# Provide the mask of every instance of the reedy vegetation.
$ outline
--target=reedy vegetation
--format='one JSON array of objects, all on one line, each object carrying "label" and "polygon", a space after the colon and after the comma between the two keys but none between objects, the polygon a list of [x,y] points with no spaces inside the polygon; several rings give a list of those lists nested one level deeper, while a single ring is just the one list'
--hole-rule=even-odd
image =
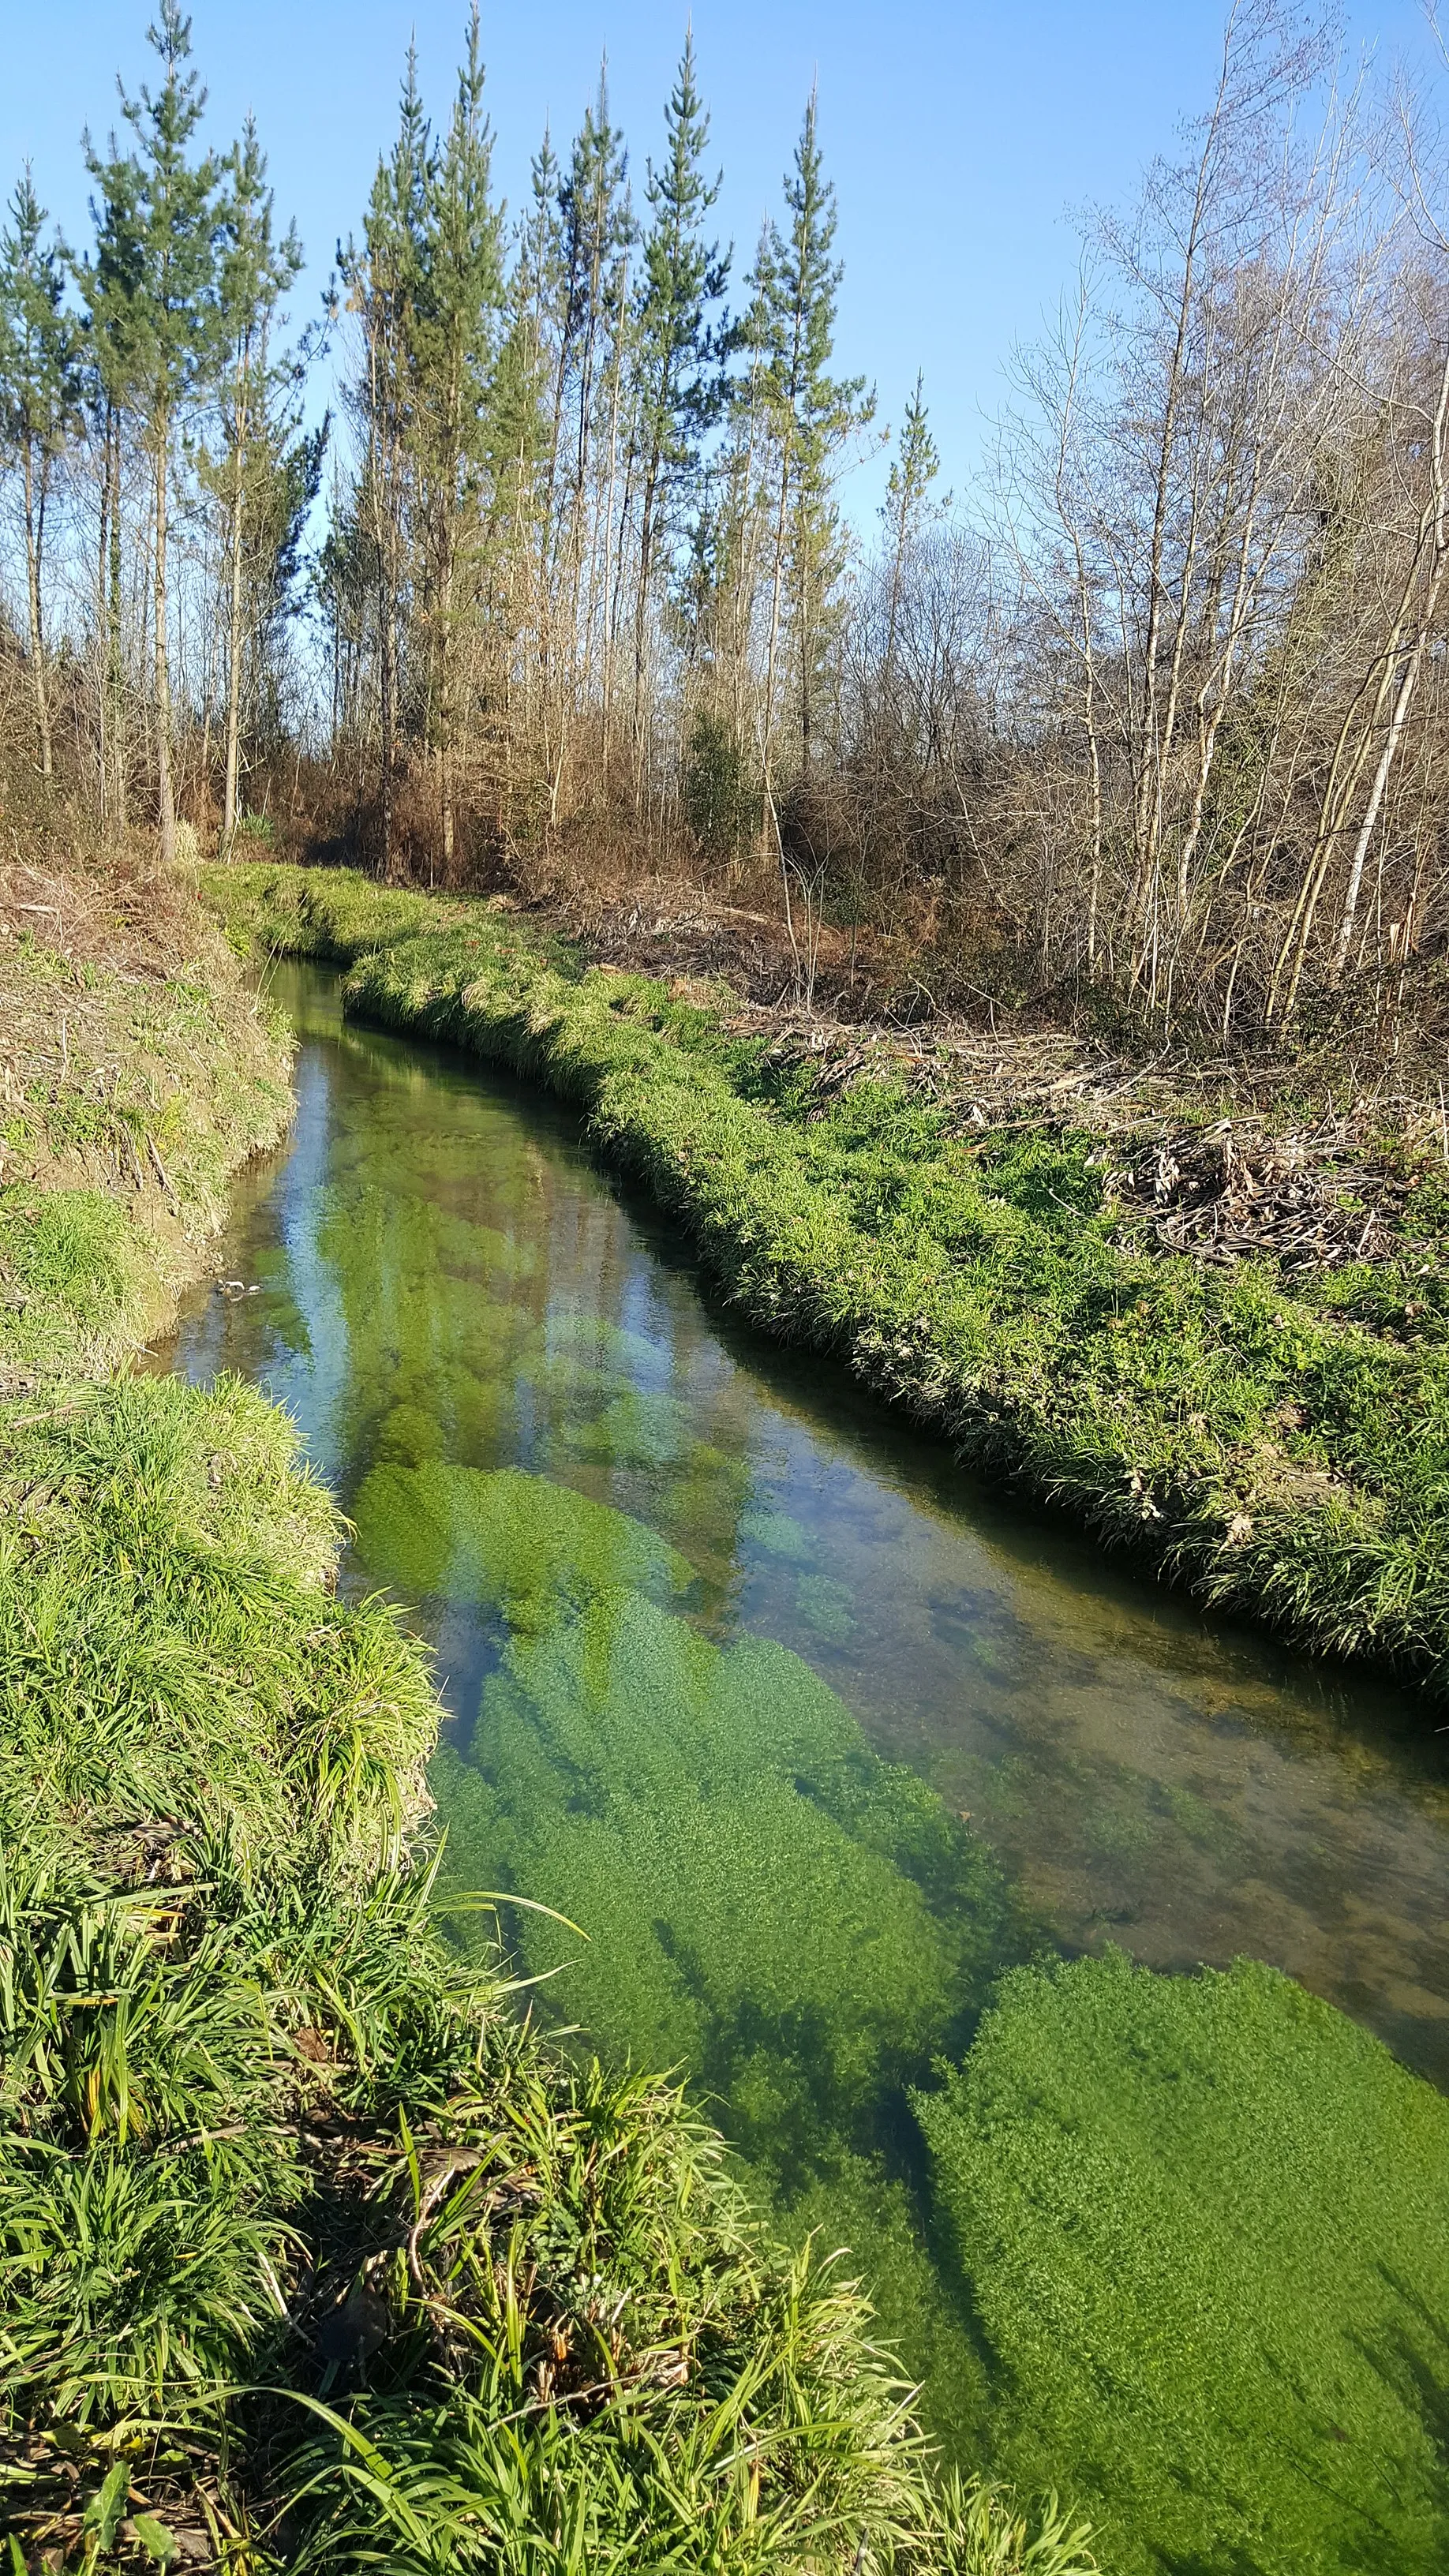
[{"label": "reedy vegetation", "polygon": [[[558,2062],[517,2013],[490,1949],[465,1965],[437,1934],[421,1827],[438,1712],[422,1654],[381,1603],[345,1604],[330,1587],[341,1531],[284,1418],[249,1387],[103,1371],[155,1320],[180,1256],[148,1241],[164,1210],[201,1234],[221,1172],[279,1124],[281,1059],[197,923],[189,971],[141,988],[114,963],[12,944],[10,982],[50,1038],[59,1002],[68,1038],[12,1105],[8,1143],[25,1175],[5,1188],[0,1420],[0,2519],[16,2569],[196,2559],[220,2565],[549,2571],[696,2566],[1070,2571],[1089,2565],[1081,2535],[1053,2508],[1030,2525],[979,2487],[933,2481],[901,2387],[840,2267],[774,2249],[723,2172],[721,2143],[668,2083]],[[119,1104],[94,1079],[137,1014],[171,1043],[136,1062]],[[149,1192],[127,1148],[165,1139],[164,1188]]]},{"label": "reedy vegetation", "polygon": [[[821,1109],[807,1081],[775,1066],[761,1042],[726,1037],[712,1013],[645,979],[591,970],[505,913],[378,890],[361,876],[258,868],[213,873],[211,889],[245,938],[354,961],[347,1006],[362,1015],[449,1038],[542,1079],[586,1107],[597,1146],[678,1215],[717,1281],[765,1329],[836,1352],[866,1382],[947,1433],[963,1454],[1061,1506],[1211,1601],[1257,1617],[1306,1646],[1381,1659],[1440,1689],[1449,1611],[1449,1515],[1444,1477],[1449,1357],[1435,1267],[1407,1240],[1401,1261],[1350,1264],[1288,1287],[1266,1263],[1222,1271],[1140,1249],[1084,1134],[953,1137],[940,1111],[891,1082],[862,1081]],[[1431,1245],[1446,1222],[1442,1178],[1427,1161],[1416,1202]]]},{"label": "reedy vegetation", "polygon": [[853,534],[838,508],[838,475],[871,434],[873,394],[834,371],[841,268],[815,98],[746,275],[715,231],[719,182],[691,43],[637,193],[604,82],[566,152],[543,139],[526,204],[511,215],[494,193],[476,15],[450,112],[435,126],[409,61],[397,136],[343,256],[329,331],[342,385],[324,542],[303,567],[302,537],[324,462],[296,407],[307,348],[283,345],[297,246],[276,238],[259,143],[203,152],[187,24],[168,0],[156,36],[165,79],[126,105],[127,148],[95,149],[96,244],[70,272],[27,177],[15,196],[0,278],[0,389],[14,491],[10,734],[115,819],[130,809],[309,837],[428,883],[565,882],[583,864],[626,877],[671,868],[777,889],[808,994],[821,917],[911,931],[932,988],[1236,1044],[1285,1044],[1325,1026],[1390,1053],[1441,1014],[1444,579],[1449,556],[1445,181],[1431,145],[1434,103],[1341,75],[1331,38],[1273,0],[1233,0],[1213,100],[1148,174],[1137,206],[1093,223],[1056,333],[1022,358],[996,461],[949,506],[920,380],[904,407],[877,540]]}]

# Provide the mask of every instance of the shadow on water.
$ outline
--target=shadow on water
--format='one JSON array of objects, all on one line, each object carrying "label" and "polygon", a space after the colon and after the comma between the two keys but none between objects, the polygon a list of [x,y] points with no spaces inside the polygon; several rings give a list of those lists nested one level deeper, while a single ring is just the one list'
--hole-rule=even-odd
[{"label": "shadow on water", "polygon": [[[291,967],[275,983],[302,1036],[293,1139],[238,1186],[223,1268],[243,1291],[197,1290],[157,1364],[203,1381],[227,1367],[254,1379],[296,1416],[314,1461],[358,1526],[347,1580],[395,1588],[433,1639],[453,1724],[434,1771],[454,1879],[535,1894],[585,1925],[591,1944],[546,1993],[605,2046],[691,2070],[786,2212],[839,2231],[895,2289],[886,2314],[940,2311],[938,2273],[922,2237],[906,2087],[962,2042],[1000,1964],[1046,1938],[1069,1950],[1115,1943],[1161,1968],[1264,1957],[1374,2028],[1410,2064],[1449,2085],[1449,1783],[1428,1716],[1391,1690],[1319,1671],[1140,1584],[1070,1534],[1011,1509],[822,1363],[765,1344],[708,1304],[656,1211],[610,1193],[567,1112],[449,1053],[341,1024],[334,978]],[[565,1956],[557,1929],[520,1916],[519,1947],[532,1970]],[[961,2389],[978,2368],[959,2320],[936,2318]]]}]

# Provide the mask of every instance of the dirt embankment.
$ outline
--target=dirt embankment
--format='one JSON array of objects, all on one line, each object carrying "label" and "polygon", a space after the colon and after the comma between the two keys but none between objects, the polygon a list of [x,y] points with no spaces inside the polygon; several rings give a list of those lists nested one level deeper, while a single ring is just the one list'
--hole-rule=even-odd
[{"label": "dirt embankment", "polygon": [[[120,856],[102,872],[43,869],[15,863],[0,873],[0,1393],[18,1391],[57,1349],[67,1365],[93,1371],[157,1326],[183,1283],[203,1270],[224,1209],[226,1182],[241,1162],[284,1130],[290,1116],[289,1049],[188,884]],[[103,1291],[92,1259],[104,1240],[110,1257]],[[56,1326],[74,1287],[79,1299],[57,1346]]]}]

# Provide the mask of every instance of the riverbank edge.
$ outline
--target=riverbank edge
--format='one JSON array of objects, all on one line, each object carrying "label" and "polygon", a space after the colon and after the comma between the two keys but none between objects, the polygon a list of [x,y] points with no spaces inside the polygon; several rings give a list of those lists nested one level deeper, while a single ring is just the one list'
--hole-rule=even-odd
[{"label": "riverbank edge", "polygon": [[[629,2209],[649,2216],[640,2283],[617,2248],[623,2321],[638,2302],[746,2362],[750,2396],[727,2392],[719,2421],[747,2408],[755,2466],[705,2437],[694,2505],[758,2535],[772,2564],[776,2516],[820,2568],[852,2565],[873,2533],[882,2563],[919,2575],[1030,2563],[1086,2576],[1085,2538],[1051,2507],[1030,2526],[985,2488],[929,2481],[904,2392],[869,2342],[869,2310],[834,2274],[763,2240],[720,2168],[720,2140],[667,2083],[569,2072],[477,1973],[451,1966],[426,1923],[429,1856],[415,1847],[440,1712],[422,1657],[379,1604],[346,1605],[330,1589],[345,1529],[276,1406],[232,1381],[209,1391],[129,1367],[212,1257],[224,1180],[288,1125],[287,1044],[254,1018],[241,977],[202,942],[187,971],[217,1045],[189,1047],[163,1111],[183,1143],[137,1172],[117,1143],[109,1188],[91,1139],[72,1187],[63,1160],[0,1189],[13,1350],[0,1406],[0,1582],[6,1579],[8,1799],[0,1798],[0,1882],[9,1957],[22,1963],[6,2036],[14,2074],[0,2097],[0,2239],[11,2289],[0,2337],[0,2527],[17,2568],[152,2563],[283,2566],[258,2523],[243,2386],[296,2304],[320,2344],[376,2293],[377,2227],[352,2277],[325,2229],[299,2260],[297,2136],[344,2109],[353,2152],[370,2157],[369,2204],[389,2177],[407,2201],[407,2266],[427,2295],[392,2288],[399,2336],[430,2317],[429,2230],[459,2238],[456,2213],[418,2166],[447,2152],[462,2172],[525,2155],[552,2167],[555,2217],[600,2246],[590,2133],[609,2138]],[[201,2328],[172,2288],[149,2395],[123,2349],[146,2302],[133,2287],[98,2328],[83,2261],[105,2257],[29,2161],[40,2150],[101,2205],[160,2171],[181,2274],[193,2214],[210,2256],[227,2211],[256,2236],[252,2283],[231,2284],[240,2331]],[[112,1585],[137,1614],[162,1604],[144,1647],[191,1651],[220,1600],[233,1646],[214,1733],[182,1729],[167,1750],[107,1737],[106,1685],[75,1698],[80,1640],[106,1660],[105,1598]],[[303,2554],[324,2571],[372,2561],[379,2515],[400,2546],[423,2538],[407,2475],[430,2461],[388,2446],[408,2426],[346,2399],[346,2369],[305,2467],[324,2509]],[[201,2042],[205,2079],[147,2064],[147,2028],[182,1991],[221,2036]],[[628,2376],[618,2398],[622,2438],[657,2393],[663,2457],[681,2374]],[[381,2030],[366,2028],[373,1996],[336,1966],[361,1923],[376,1939],[386,2000]],[[521,2319],[511,2293],[506,2330],[518,2379],[559,2343],[560,2316]],[[284,1946],[233,1979],[260,1902],[281,1897],[293,1913]],[[55,2013],[58,1995],[72,2036],[61,2078],[24,2017]],[[233,2013],[251,2029],[230,2076],[251,2107],[229,2124],[219,2097]],[[422,2047],[415,2090],[376,2095],[384,2058]],[[63,1129],[68,1077],[81,1098],[86,1065],[64,1048],[47,1113]],[[266,1654],[237,1663],[236,1610],[270,1620]],[[168,1734],[164,1651],[141,1735]],[[247,1016],[257,1031],[240,1080],[225,1043]],[[251,1852],[230,1877],[233,1796]],[[589,2392],[595,2453],[615,2400]],[[258,2154],[286,2183],[269,2206]],[[276,2454],[280,2421],[272,2401],[261,2446]],[[48,1944],[44,1990],[24,1977]],[[90,967],[77,988],[113,999]]]},{"label": "riverbank edge", "polygon": [[[1173,1397],[1173,1349],[1148,1326],[1140,1379],[1084,1377],[1070,1348],[1022,1365],[1019,1341],[959,1321],[958,1270],[929,1242],[917,1260],[861,1230],[823,1188],[804,1178],[788,1137],[715,1066],[633,1012],[641,993],[669,1008],[665,987],[582,967],[544,927],[473,901],[388,891],[354,872],[260,866],[207,871],[204,889],[236,940],[345,967],[344,1008],[352,1016],[449,1042],[537,1082],[584,1110],[593,1148],[676,1220],[713,1285],[760,1330],[835,1359],[872,1392],[949,1442],[963,1463],[1058,1513],[1208,1609],[1248,1619],[1299,1651],[1365,1664],[1443,1701],[1449,1669],[1449,1523],[1437,1495],[1429,1508],[1273,1448],[1255,1485],[1220,1426]],[[1430,1442],[1445,1390],[1422,1371],[1427,1407],[1415,1417],[1411,1361],[1326,1320],[1246,1269],[1240,1294],[1261,1321],[1323,1352],[1363,1413],[1373,1413],[1376,1372]],[[1126,1253],[1104,1265],[1103,1291],[1128,1323],[1149,1279],[1191,1276],[1188,1263],[1148,1265]]]}]

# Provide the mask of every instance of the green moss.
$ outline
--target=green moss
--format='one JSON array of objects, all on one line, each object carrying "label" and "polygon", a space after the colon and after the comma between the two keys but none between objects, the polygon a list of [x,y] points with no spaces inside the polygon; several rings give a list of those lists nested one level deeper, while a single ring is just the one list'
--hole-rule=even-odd
[{"label": "green moss", "polygon": [[1449,2105],[1356,2026],[1273,1971],[1251,1963],[1191,1978],[1157,1976],[1116,1957],[1014,1971],[961,2072],[919,2104],[937,2194],[996,2369],[994,2455],[1019,2476],[1062,2478],[1101,2520],[1108,2563],[1128,2576],[1189,2568],[1245,2576],[1301,2570],[1429,2576],[1449,2555],[1449,2479],[1442,2440],[1449,2389]]}]

